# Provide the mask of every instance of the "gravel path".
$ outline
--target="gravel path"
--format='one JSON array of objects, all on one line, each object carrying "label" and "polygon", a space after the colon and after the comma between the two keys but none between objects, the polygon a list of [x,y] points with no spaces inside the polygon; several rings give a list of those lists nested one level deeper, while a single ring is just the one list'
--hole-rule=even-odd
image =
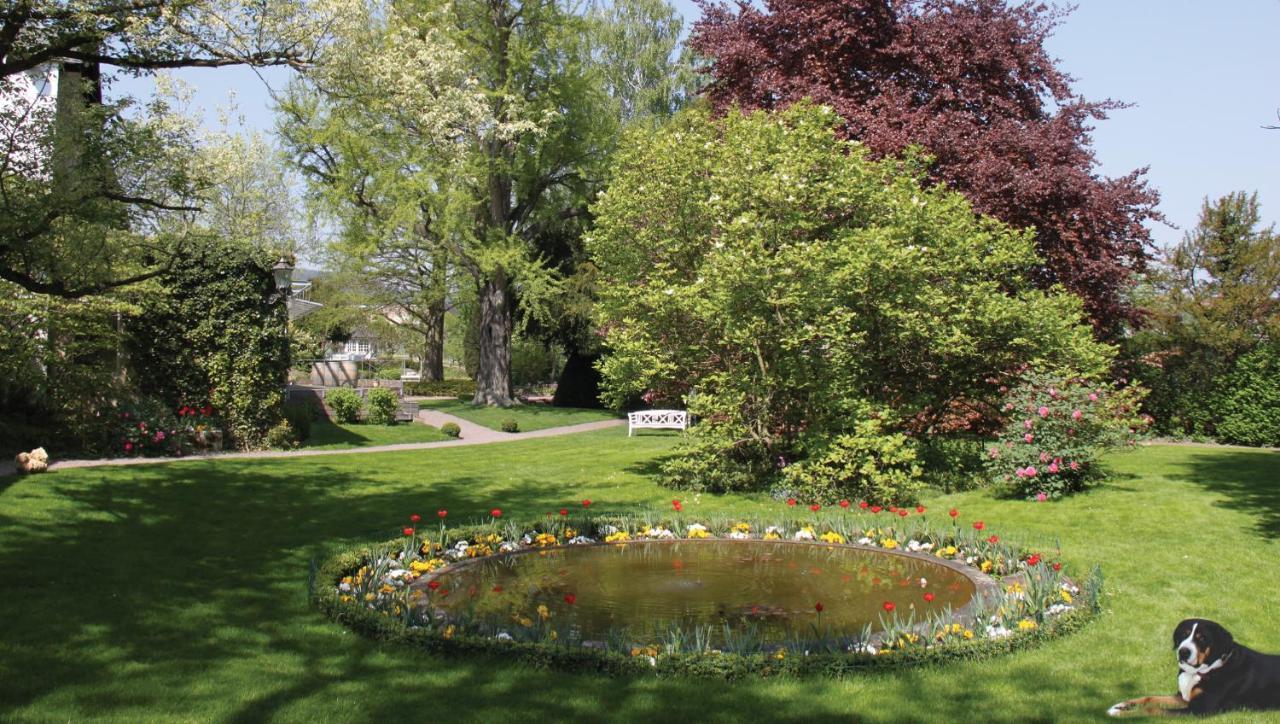
[{"label": "gravel path", "polygon": [[[507,433],[490,429],[446,413],[430,409],[421,409],[418,414],[418,421],[437,427],[452,421],[461,428],[460,439],[421,443],[409,443],[331,450],[278,450],[219,453],[181,457],[137,458],[114,458],[90,460],[68,460],[51,462],[49,471],[90,467],[162,464],[195,460],[222,460],[284,458],[380,453],[487,444],[534,438],[552,437],[615,427],[626,424],[625,420],[607,420],[519,433]],[[15,463],[10,461],[0,462],[0,477],[16,473]]]}]

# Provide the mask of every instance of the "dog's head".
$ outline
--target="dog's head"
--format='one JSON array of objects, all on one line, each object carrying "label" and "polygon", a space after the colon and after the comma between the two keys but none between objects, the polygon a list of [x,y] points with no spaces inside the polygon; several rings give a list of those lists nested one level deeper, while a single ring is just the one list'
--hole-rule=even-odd
[{"label": "dog's head", "polygon": [[1231,652],[1235,644],[1232,635],[1218,623],[1203,619],[1187,619],[1178,624],[1173,633],[1173,645],[1180,667],[1191,669],[1212,665]]}]

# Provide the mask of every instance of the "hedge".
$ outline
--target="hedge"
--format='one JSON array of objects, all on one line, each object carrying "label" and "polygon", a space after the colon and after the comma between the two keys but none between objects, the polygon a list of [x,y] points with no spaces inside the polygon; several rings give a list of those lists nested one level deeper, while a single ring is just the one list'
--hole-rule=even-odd
[{"label": "hedge", "polygon": [[471,396],[475,394],[476,388],[475,381],[468,379],[446,379],[448,380],[407,382],[404,386],[404,393],[408,395],[435,397],[454,397]]}]

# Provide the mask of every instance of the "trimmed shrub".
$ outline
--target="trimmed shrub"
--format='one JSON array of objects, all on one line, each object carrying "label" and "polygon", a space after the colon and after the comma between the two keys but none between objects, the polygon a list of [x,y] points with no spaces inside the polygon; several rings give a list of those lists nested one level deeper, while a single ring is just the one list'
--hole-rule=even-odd
[{"label": "trimmed shrub", "polygon": [[518,422],[514,419],[508,418],[501,422],[501,431],[508,433],[515,433],[519,432]]},{"label": "trimmed shrub", "polygon": [[921,471],[913,441],[903,433],[886,433],[880,420],[870,419],[858,422],[853,433],[838,436],[825,448],[816,451],[804,461],[784,468],[782,483],[789,495],[806,502],[831,504],[843,499],[862,501],[877,505],[914,503],[920,487]]},{"label": "trimmed shrub", "polygon": [[440,427],[440,431],[447,436],[453,438],[460,438],[461,429],[456,423],[450,422],[446,422]]},{"label": "trimmed shrub", "polygon": [[286,403],[282,410],[285,419],[296,434],[299,441],[304,441],[310,437],[313,422],[318,418],[319,412],[315,404],[310,401],[295,401]]},{"label": "trimmed shrub", "polygon": [[989,441],[975,436],[959,434],[922,437],[917,441],[917,454],[923,470],[923,482],[927,485],[949,492],[962,491],[982,487],[990,483],[990,478],[984,462]]},{"label": "trimmed shrub", "polygon": [[354,390],[344,387],[340,387],[326,392],[325,403],[333,413],[335,420],[340,423],[350,424],[358,421],[361,404],[360,398]]},{"label": "trimmed shrub", "polygon": [[373,388],[368,391],[366,398],[366,422],[379,425],[393,425],[396,421],[396,414],[399,408],[400,400],[394,391],[384,388]]},{"label": "trimmed shrub", "polygon": [[761,480],[769,479],[776,469],[769,460],[767,450],[760,444],[732,434],[725,426],[712,423],[704,423],[692,428],[674,448],[672,457],[661,463],[658,481],[663,485],[678,490],[721,493],[756,489]]},{"label": "trimmed shrub", "polygon": [[474,381],[469,379],[449,379],[451,380],[407,382],[404,386],[405,394],[417,396],[452,397],[474,396],[476,387]]},{"label": "trimmed shrub", "polygon": [[1238,359],[1233,371],[1221,381],[1215,402],[1220,419],[1217,425],[1217,438],[1223,442],[1255,446],[1280,446],[1280,343],[1262,344]]},{"label": "trimmed shrub", "polygon": [[288,419],[284,419],[269,429],[266,436],[266,443],[268,447],[276,449],[292,449],[298,447],[300,440],[299,434],[295,430],[290,423]]},{"label": "trimmed shrub", "polygon": [[1119,388],[1107,383],[1094,383],[1039,373],[1028,373],[1009,393],[1002,408],[1007,418],[997,442],[988,449],[987,467],[995,481],[1006,484],[1014,496],[1032,499],[1055,498],[1081,490],[1099,474],[1098,461],[1104,451],[1134,440],[1150,424],[1150,418],[1137,413],[1146,390],[1136,386]]}]

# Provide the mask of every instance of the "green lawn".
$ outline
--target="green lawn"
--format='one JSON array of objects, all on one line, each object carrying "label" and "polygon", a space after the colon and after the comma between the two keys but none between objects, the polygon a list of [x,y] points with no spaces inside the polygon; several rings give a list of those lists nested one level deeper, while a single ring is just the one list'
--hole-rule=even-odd
[{"label": "green lawn", "polygon": [[342,449],[408,443],[431,442],[451,439],[434,427],[419,423],[402,423],[394,425],[350,424],[340,424],[325,420],[318,420],[313,425],[310,437],[302,444],[302,448],[315,449]]},{"label": "green lawn", "polygon": [[[574,436],[402,453],[265,460],[191,461],[133,467],[68,470],[22,480],[0,479],[0,565],[5,585],[0,605],[0,720],[229,721],[607,721],[1098,721],[1107,706],[1129,696],[1175,691],[1169,631],[1185,615],[1220,619],[1246,644],[1280,652],[1280,618],[1274,615],[1280,552],[1280,453],[1165,445],[1116,456],[1113,481],[1088,494],[1054,505],[998,500],[982,492],[927,498],[935,516],[952,504],[1002,535],[1047,543],[1059,538],[1069,564],[1104,563],[1110,610],[1083,631],[1030,651],[981,662],[952,664],[846,679],[711,681],[609,678],[538,671],[490,659],[445,659],[369,643],[310,610],[305,596],[308,562],[323,546],[342,540],[390,536],[409,513],[450,509],[450,520],[476,518],[494,506],[532,517],[587,496],[601,509],[668,508],[672,493],[650,482],[655,463],[675,437],[625,438],[625,431],[613,429]],[[760,498],[702,496],[686,501],[685,511],[743,509],[780,505]],[[1236,714],[1216,722],[1280,721]]]},{"label": "green lawn", "polygon": [[500,430],[503,420],[514,419],[522,432],[614,419],[619,418],[618,414],[607,410],[578,408],[554,407],[548,404],[532,403],[517,405],[507,408],[498,408],[490,406],[477,406],[463,400],[451,399],[447,400],[424,400],[420,405],[442,411],[494,430]]}]

